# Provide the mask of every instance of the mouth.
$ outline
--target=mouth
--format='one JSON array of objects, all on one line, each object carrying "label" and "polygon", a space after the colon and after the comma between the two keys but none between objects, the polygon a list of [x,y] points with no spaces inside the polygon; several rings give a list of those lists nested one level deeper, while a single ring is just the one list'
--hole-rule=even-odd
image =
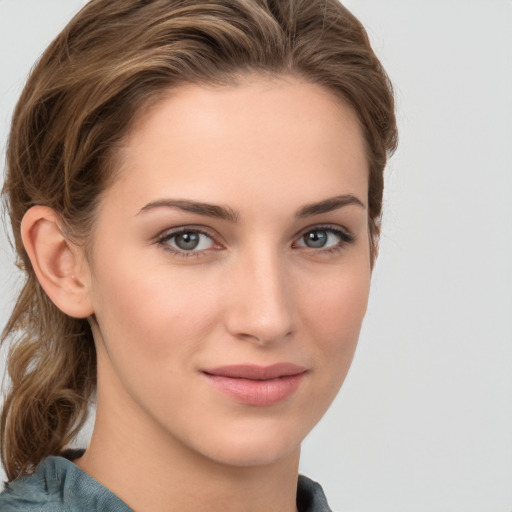
[{"label": "mouth", "polygon": [[270,366],[244,365],[231,365],[205,370],[201,372],[215,388],[240,403],[253,406],[270,406],[283,401],[290,397],[296,392],[307,373],[306,368],[290,363],[278,363]]}]

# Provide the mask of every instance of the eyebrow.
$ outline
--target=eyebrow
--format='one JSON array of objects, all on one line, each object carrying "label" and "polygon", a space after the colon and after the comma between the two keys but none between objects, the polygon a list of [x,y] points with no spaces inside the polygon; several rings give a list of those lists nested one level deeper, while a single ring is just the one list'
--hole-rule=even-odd
[{"label": "eyebrow", "polygon": [[[148,203],[137,213],[140,214],[158,208],[177,208],[189,212],[210,217],[213,217],[232,222],[237,222],[240,216],[239,212],[229,207],[213,204],[182,199],[161,199]],[[318,202],[308,204],[300,208],[295,215],[299,219],[333,211],[349,205],[355,205],[363,208],[367,208],[362,201],[352,194],[345,194],[326,199]]]},{"label": "eyebrow", "polygon": [[302,218],[329,212],[333,211],[348,205],[355,205],[366,209],[366,207],[362,201],[352,194],[345,194],[326,199],[319,202],[307,204],[298,211],[296,215],[298,218]]},{"label": "eyebrow", "polygon": [[151,202],[144,206],[139,212],[140,214],[153,209],[162,207],[173,208],[177,208],[189,212],[230,221],[233,222],[237,222],[239,217],[239,213],[229,207],[194,201],[190,200],[170,199],[164,199]]}]

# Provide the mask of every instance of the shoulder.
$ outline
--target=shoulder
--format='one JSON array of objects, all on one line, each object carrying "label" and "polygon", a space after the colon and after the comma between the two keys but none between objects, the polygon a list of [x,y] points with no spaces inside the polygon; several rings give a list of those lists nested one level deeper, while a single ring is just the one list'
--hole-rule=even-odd
[{"label": "shoulder", "polygon": [[133,512],[130,508],[109,490],[84,472],[65,457],[51,456],[43,460],[32,475],[25,476],[6,484],[4,489],[0,494],[0,512],[75,512],[79,511],[96,512]]},{"label": "shoulder", "polygon": [[54,499],[55,497],[51,491],[47,486],[45,480],[37,474],[22,477],[10,483],[6,483],[3,490],[0,494],[0,510],[3,512],[69,512],[64,503],[60,503]]},{"label": "shoulder", "polygon": [[322,488],[318,483],[302,475],[299,475],[297,493],[297,507],[299,512],[332,512],[332,511],[328,504]]}]

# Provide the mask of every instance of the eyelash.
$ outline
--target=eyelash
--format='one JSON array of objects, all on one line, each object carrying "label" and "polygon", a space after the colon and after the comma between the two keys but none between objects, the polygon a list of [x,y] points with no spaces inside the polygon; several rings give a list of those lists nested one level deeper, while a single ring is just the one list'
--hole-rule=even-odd
[{"label": "eyelash", "polygon": [[[211,239],[213,243],[217,243],[212,233],[198,227],[189,226],[180,228],[164,233],[157,238],[156,243],[175,256],[185,258],[195,257],[196,258],[204,256],[204,252],[209,249],[199,250],[192,250],[188,251],[176,249],[170,246],[167,242],[180,235],[186,233],[192,233],[201,234]],[[346,245],[353,243],[355,239],[354,235],[337,227],[326,225],[319,225],[317,226],[309,227],[302,231],[297,240],[299,240],[308,233],[316,231],[322,231],[337,236],[340,240],[337,244],[331,247],[314,249],[306,247],[315,253],[327,254],[331,254],[339,252],[344,249]]]},{"label": "eyelash", "polygon": [[192,233],[201,234],[206,236],[216,243],[215,238],[211,233],[203,229],[196,227],[184,227],[164,233],[157,238],[156,242],[165,250],[176,256],[185,258],[196,257],[200,257],[204,255],[204,250],[194,251],[195,250],[188,251],[176,249],[170,246],[167,242],[180,235],[186,233]]},{"label": "eyelash", "polygon": [[314,249],[306,247],[315,253],[326,254],[334,254],[343,250],[347,245],[352,243],[355,241],[355,237],[349,232],[340,228],[327,225],[319,225],[317,226],[309,227],[302,231],[297,240],[301,239],[308,233],[316,231],[322,231],[336,236],[340,239],[338,243],[331,247]]}]

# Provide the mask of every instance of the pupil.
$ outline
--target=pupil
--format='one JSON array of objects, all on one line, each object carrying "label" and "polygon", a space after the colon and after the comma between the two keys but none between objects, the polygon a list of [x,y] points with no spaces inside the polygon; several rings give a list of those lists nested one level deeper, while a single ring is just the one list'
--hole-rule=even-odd
[{"label": "pupil", "polygon": [[199,242],[199,233],[183,233],[176,236],[175,242],[178,247],[183,250],[190,250],[194,249],[198,246]]},{"label": "pupil", "polygon": [[324,246],[327,241],[327,233],[324,231],[313,231],[306,234],[304,238],[305,243],[308,247],[315,248],[319,248]]}]

